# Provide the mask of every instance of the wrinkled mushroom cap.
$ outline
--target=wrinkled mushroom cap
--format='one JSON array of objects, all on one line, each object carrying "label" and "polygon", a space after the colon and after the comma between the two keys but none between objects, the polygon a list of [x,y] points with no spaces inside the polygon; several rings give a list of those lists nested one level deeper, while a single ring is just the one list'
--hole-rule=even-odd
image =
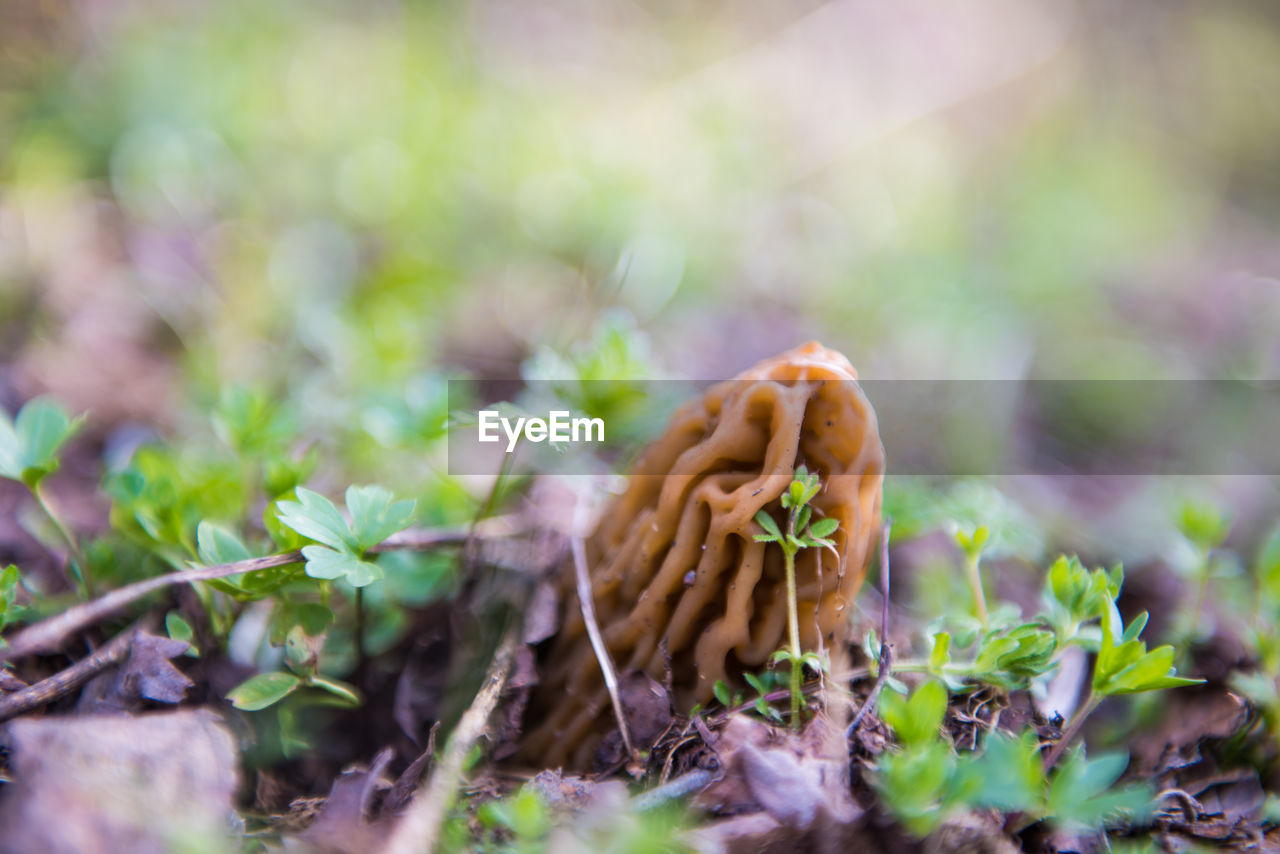
[{"label": "wrinkled mushroom cap", "polygon": [[[762,362],[679,409],[665,432],[638,459],[625,492],[606,510],[587,547],[596,617],[618,671],[638,670],[671,687],[678,712],[711,700],[716,680],[738,685],[742,672],[759,672],[784,642],[787,615],[783,555],[778,545],[755,542],[757,510],[778,510],[778,500],[800,463],[821,476],[822,489],[812,502],[815,516],[838,519],[834,550],[804,549],[797,558],[797,588],[802,646],[811,650],[845,642],[852,605],[876,538],[885,460],[874,412],[858,385],[853,367],[843,355],[812,342]],[[586,634],[571,569],[567,567],[562,582],[565,605],[561,630],[544,659],[542,682],[532,698],[522,757],[549,766],[588,767],[603,734],[613,727],[608,695]]]}]

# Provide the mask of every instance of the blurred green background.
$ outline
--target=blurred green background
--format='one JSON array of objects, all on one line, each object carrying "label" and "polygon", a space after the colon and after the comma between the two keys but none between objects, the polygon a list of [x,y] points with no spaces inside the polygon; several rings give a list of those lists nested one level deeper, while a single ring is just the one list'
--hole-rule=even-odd
[{"label": "blurred green background", "polygon": [[[1259,378],[1280,376],[1280,97],[1280,7],[1271,2],[890,3],[611,2],[483,0],[467,3],[42,2],[0,4],[0,396],[8,409],[41,390],[92,416],[108,448],[121,430],[208,431],[207,411],[232,382],[265,390],[348,477],[406,487],[438,471],[443,376],[510,380],[541,367],[593,360],[592,375],[730,376],[764,356],[814,337],[847,353],[865,378]],[[1234,488],[1266,503],[1276,500],[1271,481]]]}]

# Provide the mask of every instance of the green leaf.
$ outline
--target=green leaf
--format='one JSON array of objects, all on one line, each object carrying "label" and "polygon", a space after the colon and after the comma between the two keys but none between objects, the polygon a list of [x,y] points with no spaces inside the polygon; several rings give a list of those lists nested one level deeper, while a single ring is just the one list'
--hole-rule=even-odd
[{"label": "green leaf", "polygon": [[1231,526],[1231,519],[1223,510],[1211,504],[1188,501],[1181,505],[1178,520],[1178,528],[1185,537],[1198,547],[1206,551],[1220,546],[1225,540]]},{"label": "green leaf", "polygon": [[381,486],[353,486],[347,489],[345,498],[348,509],[352,517],[351,529],[360,550],[366,549],[381,542],[391,535],[409,526],[413,516],[416,502],[409,500],[394,502],[392,494]]},{"label": "green leaf", "polygon": [[293,674],[277,671],[259,674],[242,683],[227,694],[227,698],[236,708],[246,711],[257,711],[268,707],[278,702],[298,688],[302,681]]},{"label": "green leaf", "polygon": [[914,834],[922,837],[931,832],[944,817],[942,801],[955,771],[956,757],[951,747],[937,740],[927,744],[899,752],[887,751],[881,755],[874,781],[885,803],[896,818]]},{"label": "green leaf", "polygon": [[281,522],[306,537],[334,549],[345,548],[353,552],[360,549],[359,542],[333,503],[323,496],[300,485],[296,490],[298,502],[283,500],[277,502]]},{"label": "green leaf", "polygon": [[265,393],[238,385],[232,385],[224,388],[212,420],[215,432],[221,439],[240,454],[258,456],[282,452],[296,432],[296,420],[291,409],[280,405]]},{"label": "green leaf", "polygon": [[1144,786],[1129,786],[1114,790],[1110,788],[1124,771],[1128,763],[1128,757],[1122,753],[1104,754],[1092,760],[1086,759],[1082,750],[1077,749],[1071,753],[1055,775],[1050,785],[1045,812],[1054,823],[1071,826],[1100,827],[1108,817],[1120,811],[1139,812],[1150,806],[1152,791]]},{"label": "green leaf", "polygon": [[249,559],[253,557],[248,549],[230,529],[209,520],[200,521],[197,530],[197,550],[200,560],[206,565],[210,566],[233,563]]},{"label": "green leaf", "polygon": [[309,686],[321,689],[340,699],[345,704],[354,707],[360,705],[360,695],[354,687],[339,681],[316,675],[309,680]]},{"label": "green leaf", "polygon": [[0,476],[21,481],[33,490],[43,478],[58,468],[58,453],[62,446],[79,428],[83,421],[83,416],[72,421],[60,406],[50,398],[41,396],[28,401],[22,408],[14,421],[10,422],[8,415],[0,410]]},{"label": "green leaf", "polygon": [[1116,645],[1114,624],[1120,620],[1113,601],[1109,600],[1110,608],[1101,625],[1102,639],[1095,664],[1092,684],[1095,692],[1102,696],[1137,693],[1202,683],[1205,680],[1177,677],[1173,663],[1176,651],[1168,644],[1147,653],[1146,644],[1135,637],[1142,626],[1137,624],[1133,638]]},{"label": "green leaf", "polygon": [[1144,611],[1133,620],[1125,630],[1122,639],[1125,643],[1139,638],[1148,621],[1149,613]]},{"label": "green leaf", "polygon": [[979,526],[971,531],[963,529],[955,530],[955,541],[966,555],[971,559],[977,558],[985,549],[990,539],[990,530],[985,526]]},{"label": "green leaf", "polygon": [[941,675],[944,668],[950,661],[950,655],[951,635],[946,632],[938,632],[933,635],[933,647],[930,653],[928,668],[930,672],[936,675]]},{"label": "green leaf", "polygon": [[9,565],[0,571],[0,630],[19,619],[27,609],[23,606],[16,604],[17,593],[21,585],[21,571],[14,565]]},{"label": "green leaf", "polygon": [[947,704],[947,690],[939,681],[931,680],[919,686],[908,700],[896,694],[882,692],[880,700],[880,717],[891,726],[901,742],[908,747],[923,745],[938,739]]},{"label": "green leaf", "polygon": [[721,680],[717,680],[713,686],[713,693],[718,702],[720,702],[722,706],[729,707],[731,698],[730,690],[727,684]]},{"label": "green leaf", "polygon": [[809,533],[816,538],[824,538],[830,536],[839,526],[839,520],[829,517],[815,521],[809,528]]},{"label": "green leaf", "polygon": [[194,642],[194,631],[190,624],[175,610],[167,614],[165,618],[165,625],[168,636],[173,639],[183,641],[188,644],[188,648],[183,654],[192,657],[199,657],[199,651]]},{"label": "green leaf", "polygon": [[800,509],[795,519],[794,529],[798,531],[805,531],[812,514],[812,508],[805,506]]},{"label": "green leaf", "polygon": [[343,578],[354,587],[363,587],[383,577],[382,569],[376,564],[364,561],[349,550],[336,550],[319,544],[303,547],[302,553],[306,561],[306,574],[314,578],[329,580]]},{"label": "green leaf", "polygon": [[952,795],[957,800],[973,806],[998,809],[1006,812],[1039,810],[1044,797],[1045,779],[1038,741],[1034,732],[1028,730],[1017,738],[997,730],[987,737],[983,752],[976,756],[970,754],[960,762]]},{"label": "green leaf", "polygon": [[[763,509],[756,513],[755,520],[765,531],[770,541],[782,541],[782,532],[774,519]],[[760,535],[756,536],[757,541],[761,541]]]},{"label": "green leaf", "polygon": [[1255,563],[1255,573],[1261,588],[1272,607],[1280,603],[1280,526],[1276,526],[1260,546]]}]

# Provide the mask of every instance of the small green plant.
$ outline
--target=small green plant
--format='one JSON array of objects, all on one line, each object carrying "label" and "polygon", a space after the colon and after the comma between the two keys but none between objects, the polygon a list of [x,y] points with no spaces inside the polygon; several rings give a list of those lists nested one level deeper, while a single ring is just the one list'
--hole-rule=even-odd
[{"label": "small green plant", "polygon": [[300,714],[306,708],[327,706],[354,707],[361,703],[360,694],[352,685],[319,674],[319,665],[325,639],[323,635],[310,635],[299,625],[288,632],[284,645],[284,662],[287,669],[259,673],[229,691],[226,696],[235,708],[251,713],[274,708],[276,732],[284,756],[292,756],[310,747],[309,741],[302,733]]},{"label": "small green plant", "polygon": [[[775,671],[764,671],[758,674],[744,673],[743,676],[755,693],[755,697],[750,702],[750,706],[759,715],[767,720],[779,723],[783,722],[782,714],[770,703],[770,696],[779,686],[779,677]],[[713,693],[718,702],[727,709],[735,709],[744,705],[745,700],[743,691],[732,692],[728,685],[722,680],[717,680],[713,686]]]},{"label": "small green plant", "polygon": [[[1075,749],[1061,762],[1087,718],[1106,697],[1160,690],[1200,683],[1176,674],[1173,646],[1162,646],[1150,651],[1139,637],[1148,617],[1144,612],[1125,627],[1115,604],[1123,581],[1122,568],[1088,570],[1075,558],[1059,557],[1046,573],[1041,612],[1028,622],[996,617],[1007,609],[992,610],[989,627],[974,636],[962,636],[960,647],[973,647],[973,654],[961,662],[952,659],[953,636],[947,631],[934,631],[928,659],[895,664],[893,673],[925,673],[930,677],[907,698],[902,683],[891,677],[879,701],[880,716],[895,732],[900,748],[882,755],[875,781],[895,815],[912,831],[925,836],[957,808],[996,808],[1022,815],[1024,821],[1049,820],[1057,824],[1099,827],[1114,812],[1140,810],[1150,799],[1150,791],[1142,787],[1112,788],[1128,762],[1122,754],[1086,759],[1082,749]],[[958,754],[941,733],[949,691],[967,691],[982,685],[1001,690],[1027,689],[1054,671],[1063,652],[1072,645],[1097,653],[1089,691],[1062,734],[1043,757],[1033,732],[1014,737],[992,732],[981,751]]]},{"label": "small green plant", "polygon": [[1252,623],[1252,644],[1257,653],[1258,665],[1253,672],[1232,674],[1230,686],[1250,699],[1261,711],[1262,719],[1273,739],[1280,739],[1280,526],[1276,526],[1260,546],[1253,567],[1254,589]]},{"label": "small green plant", "polygon": [[83,424],[84,416],[71,419],[62,407],[48,397],[37,397],[27,402],[12,421],[4,410],[0,408],[0,476],[17,481],[25,485],[36,502],[68,548],[70,569],[84,596],[93,596],[92,578],[78,540],[41,487],[45,479],[60,467],[59,453],[63,446]]},{"label": "small green plant", "polygon": [[481,840],[476,840],[479,850],[487,852],[540,852],[546,850],[546,838],[553,826],[554,816],[543,799],[531,788],[525,787],[503,799],[485,803],[476,810],[476,817],[481,829]]},{"label": "small green plant", "polygon": [[980,750],[958,753],[945,738],[941,730],[947,706],[947,692],[940,682],[928,680],[908,698],[889,693],[882,700],[881,715],[894,731],[899,747],[881,756],[874,782],[893,814],[913,833],[925,837],[952,813],[961,809],[995,809],[1018,816],[1023,825],[1042,820],[1064,827],[1099,828],[1114,814],[1141,812],[1151,803],[1152,791],[1147,785],[1114,786],[1128,764],[1126,755],[1114,753],[1087,760],[1082,749],[1074,750],[1060,767],[1054,768],[1042,761],[1037,735],[1029,730],[1015,736],[997,731],[988,735]]},{"label": "small green plant", "polygon": [[1194,552],[1193,579],[1197,591],[1193,607],[1189,612],[1180,615],[1180,626],[1174,633],[1189,642],[1193,642],[1200,638],[1202,632],[1203,614],[1208,589],[1218,569],[1218,551],[1225,541],[1231,527],[1231,517],[1220,508],[1211,504],[1186,500],[1179,509],[1176,526]]},{"label": "small green plant", "polygon": [[22,618],[26,608],[17,602],[18,591],[21,586],[21,574],[16,565],[9,565],[0,571],[0,632]]},{"label": "small green plant", "polygon": [[755,520],[765,532],[754,536],[755,542],[776,543],[783,549],[785,565],[788,613],[788,647],[775,653],[773,663],[790,662],[791,723],[797,730],[801,723],[802,692],[801,688],[803,667],[808,666],[821,673],[822,662],[817,653],[802,651],[800,644],[795,569],[796,554],[803,548],[835,548],[829,537],[839,528],[837,520],[829,518],[813,520],[810,504],[821,488],[819,477],[802,465],[796,469],[793,479],[780,498],[786,514],[785,526],[780,527],[770,514],[763,509],[757,512]]},{"label": "small green plant", "polygon": [[974,603],[975,615],[983,627],[987,626],[989,619],[986,598],[981,579],[980,564],[982,554],[990,540],[990,530],[985,526],[978,526],[971,530],[960,529],[955,532],[954,538],[964,555],[965,576],[969,584]]},{"label": "small green plant", "polygon": [[297,501],[278,501],[281,521],[298,533],[319,543],[302,548],[307,574],[314,578],[329,580],[342,578],[357,589],[381,578],[383,574],[380,567],[366,559],[368,550],[393,534],[408,527],[413,517],[415,501],[394,501],[391,492],[379,486],[350,486],[346,492],[346,506],[352,518],[350,524],[327,498],[304,487],[296,488]]}]

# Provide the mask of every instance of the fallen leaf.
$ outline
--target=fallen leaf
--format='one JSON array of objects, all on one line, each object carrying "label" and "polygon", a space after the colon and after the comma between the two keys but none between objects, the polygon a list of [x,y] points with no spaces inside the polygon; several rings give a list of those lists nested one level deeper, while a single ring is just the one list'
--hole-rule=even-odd
[{"label": "fallen leaf", "polygon": [[391,748],[385,748],[377,754],[368,769],[353,769],[345,771],[335,780],[313,823],[295,837],[318,851],[340,854],[358,854],[379,849],[390,827],[383,823],[374,823],[369,820],[369,809],[375,789],[380,785],[387,785],[382,775],[395,753]]},{"label": "fallen leaf", "polygon": [[86,685],[76,709],[83,714],[139,711],[147,701],[177,705],[185,699],[186,691],[195,684],[169,660],[188,650],[187,642],[154,635],[140,629],[134,634],[128,657],[119,667],[98,676]]}]

